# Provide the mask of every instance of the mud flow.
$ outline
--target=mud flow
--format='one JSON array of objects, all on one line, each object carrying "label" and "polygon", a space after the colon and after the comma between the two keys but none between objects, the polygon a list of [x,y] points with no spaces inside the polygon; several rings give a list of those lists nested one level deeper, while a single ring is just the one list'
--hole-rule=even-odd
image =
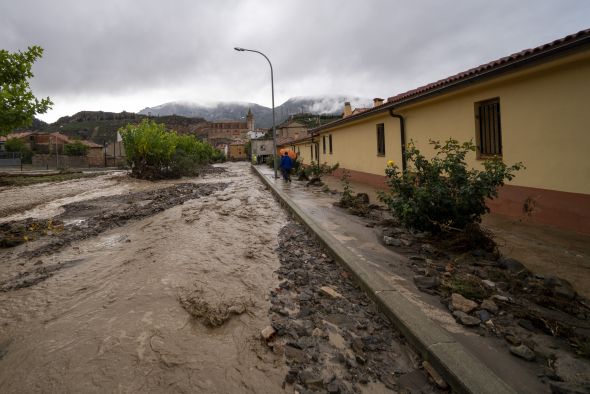
[{"label": "mud flow", "polygon": [[282,356],[274,354],[260,339],[260,331],[269,324],[269,290],[278,286],[277,235],[287,220],[281,208],[251,173],[248,164],[233,163],[197,178],[150,183],[115,174],[88,179],[0,189],[0,234],[5,242],[0,249],[0,393],[65,392],[139,392],[280,393],[287,371]]}]

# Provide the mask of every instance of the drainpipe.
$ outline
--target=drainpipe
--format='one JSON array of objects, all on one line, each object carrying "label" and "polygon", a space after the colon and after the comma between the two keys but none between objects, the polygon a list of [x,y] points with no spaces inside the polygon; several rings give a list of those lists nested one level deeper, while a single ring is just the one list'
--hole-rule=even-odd
[{"label": "drainpipe", "polygon": [[407,167],[406,152],[406,146],[405,123],[405,119],[402,115],[393,113],[394,109],[390,107],[389,112],[389,113],[391,117],[398,118],[400,121],[400,129],[401,145],[402,167],[402,171],[405,171]]}]

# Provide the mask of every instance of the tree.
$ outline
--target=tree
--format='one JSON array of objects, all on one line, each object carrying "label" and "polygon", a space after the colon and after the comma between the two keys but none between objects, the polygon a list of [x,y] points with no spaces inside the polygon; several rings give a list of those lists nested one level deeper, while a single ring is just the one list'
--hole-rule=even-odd
[{"label": "tree", "polygon": [[31,70],[33,63],[42,56],[43,50],[40,46],[28,47],[27,51],[11,53],[5,50],[0,50],[0,135],[5,135],[17,127],[28,126],[32,124],[34,115],[42,113],[46,113],[53,103],[48,97],[40,100],[34,96],[30,88],[28,79],[34,76]]},{"label": "tree", "polygon": [[144,179],[178,178],[178,177],[198,174],[199,168],[211,162],[221,160],[220,153],[208,144],[198,141],[193,135],[179,135],[173,131],[167,131],[164,125],[145,119],[138,125],[129,124],[123,128],[119,129],[124,143],[127,160],[131,167],[133,176]]},{"label": "tree", "polygon": [[21,159],[23,163],[31,163],[33,153],[31,149],[27,146],[23,140],[16,138],[10,138],[5,142],[5,147],[6,151],[11,152],[19,152],[21,155]]}]

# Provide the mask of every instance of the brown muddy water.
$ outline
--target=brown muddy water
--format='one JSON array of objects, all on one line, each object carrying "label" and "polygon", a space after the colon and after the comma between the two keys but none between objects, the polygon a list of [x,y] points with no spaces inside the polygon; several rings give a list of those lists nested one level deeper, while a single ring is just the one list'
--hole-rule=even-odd
[{"label": "brown muddy water", "polygon": [[[277,285],[277,234],[287,219],[279,205],[250,172],[249,164],[224,164],[227,171],[198,178],[153,183],[135,180],[118,173],[90,179],[0,189],[1,223],[62,216],[63,229],[49,229],[49,235],[0,251],[0,337],[0,393],[59,392],[192,392],[223,393],[238,392],[279,393],[286,372],[282,359],[267,350],[259,340],[260,330],[269,324],[269,290]],[[163,197],[157,190],[165,189],[180,190],[178,205],[162,206]],[[187,197],[179,184],[198,184],[188,189],[201,191]],[[53,241],[66,235],[78,234],[61,243]]]}]

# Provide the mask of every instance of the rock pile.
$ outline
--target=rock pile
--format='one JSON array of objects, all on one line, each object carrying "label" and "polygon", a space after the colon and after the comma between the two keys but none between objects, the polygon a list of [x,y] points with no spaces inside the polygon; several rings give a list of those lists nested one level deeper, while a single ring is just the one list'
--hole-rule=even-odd
[{"label": "rock pile", "polygon": [[317,392],[340,393],[360,392],[362,387],[366,390],[376,391],[391,390],[405,392],[439,392],[438,384],[444,387],[446,383],[436,373],[436,380],[423,365],[420,359],[371,300],[358,287],[348,273],[332,260],[319,245],[298,224],[290,223],[282,229],[279,235],[279,253],[281,266],[278,272],[280,285],[270,293],[271,308],[270,313],[272,325],[261,332],[261,337],[275,353],[284,355],[289,368],[284,384],[293,386],[295,392],[304,393]]},{"label": "rock pile", "polygon": [[[413,280],[418,289],[429,294],[438,295],[457,321],[464,326],[479,330],[480,335],[491,335],[503,338],[510,353],[524,360],[538,363],[540,378],[558,392],[570,392],[565,389],[583,392],[590,389],[590,302],[576,292],[567,281],[553,276],[533,274],[520,262],[512,258],[504,257],[485,249],[477,249],[464,253],[455,253],[446,248],[444,243],[423,233],[414,233],[399,227],[384,227],[381,235],[384,244],[392,247],[408,257],[408,262],[415,273]],[[556,366],[563,364],[565,359],[577,373],[571,374]]]}]

